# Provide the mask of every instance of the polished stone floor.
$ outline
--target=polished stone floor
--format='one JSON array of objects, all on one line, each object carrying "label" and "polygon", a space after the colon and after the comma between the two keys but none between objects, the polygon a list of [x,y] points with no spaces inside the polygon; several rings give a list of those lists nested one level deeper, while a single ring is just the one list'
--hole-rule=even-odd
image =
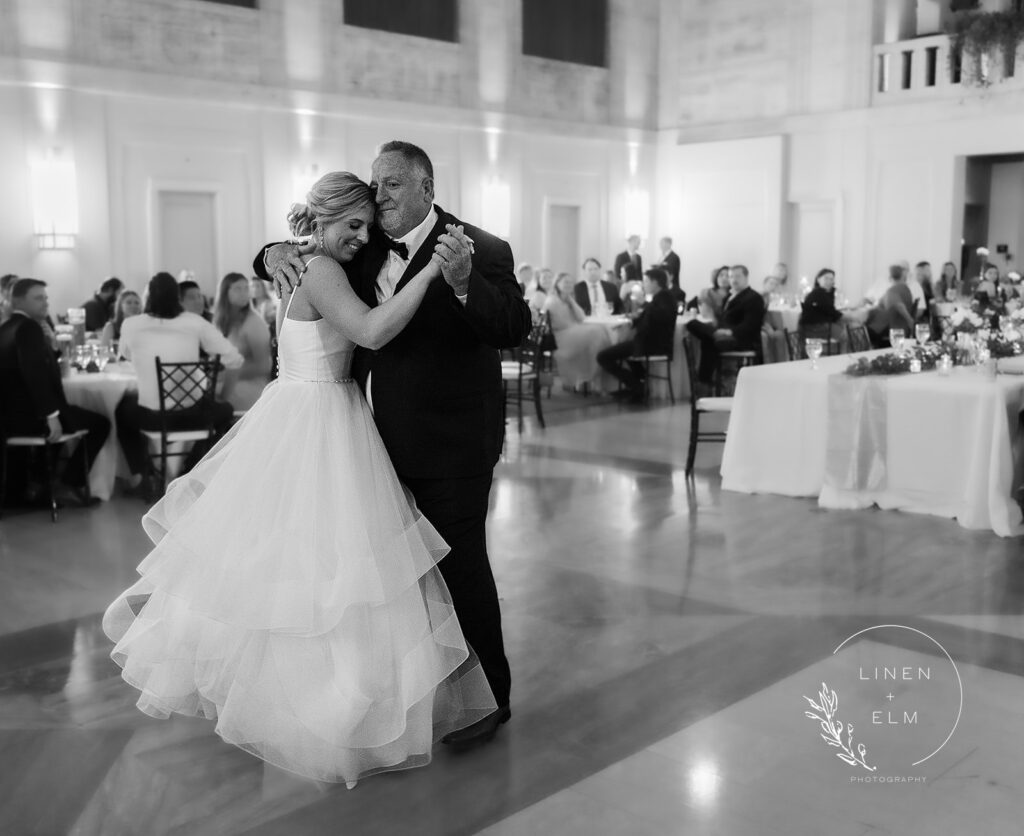
[{"label": "polished stone floor", "polygon": [[[683,475],[689,407],[626,408],[596,398],[572,400],[558,394],[547,404],[547,430],[529,420],[522,435],[512,429],[493,489],[490,549],[500,592],[513,679],[513,719],[487,747],[458,756],[439,746],[430,767],[366,780],[353,791],[306,784],[223,743],[205,720],[153,720],[135,711],[133,691],[119,680],[98,615],[131,578],[146,546],[138,500],[120,498],[91,511],[69,510],[52,526],[45,513],[11,513],[0,522],[0,834],[139,834],[586,834],[1017,834],[1024,811],[1024,559],[1021,542],[963,529],[955,522],[894,512],[822,512],[809,500],[732,494],[719,489],[720,444],[701,447],[692,484]],[[825,726],[804,712],[828,714]],[[826,739],[840,721],[839,743]]]}]

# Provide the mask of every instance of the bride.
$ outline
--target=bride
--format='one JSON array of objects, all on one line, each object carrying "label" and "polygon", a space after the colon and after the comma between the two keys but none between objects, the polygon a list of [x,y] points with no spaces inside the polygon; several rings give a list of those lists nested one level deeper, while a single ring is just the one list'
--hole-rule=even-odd
[{"label": "bride", "polygon": [[278,315],[280,374],[239,424],[189,473],[174,481],[142,522],[155,547],[137,568],[142,577],[111,604],[102,621],[124,680],[141,691],[137,707],[158,719],[176,713],[214,718],[221,738],[273,764],[316,780],[354,783],[365,775],[428,764],[433,742],[492,713],[497,707],[478,662],[465,641],[437,563],[449,549],[414,505],[393,471],[365,399],[348,373],[355,344],[378,349],[404,329],[440,270],[436,257],[391,300],[369,310],[349,285],[343,265],[366,243],[375,207],[370,188],[351,173],[335,171],[320,178],[307,198],[316,246],[299,287],[282,301]]}]

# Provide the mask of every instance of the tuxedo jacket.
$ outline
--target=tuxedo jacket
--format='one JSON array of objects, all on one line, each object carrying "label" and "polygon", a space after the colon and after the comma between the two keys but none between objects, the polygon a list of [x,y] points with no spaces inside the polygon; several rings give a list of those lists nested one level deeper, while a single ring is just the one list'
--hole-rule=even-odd
[{"label": "tuxedo jacket", "polygon": [[628,250],[620,253],[616,256],[613,269],[616,277],[621,277],[621,268],[625,265],[632,264],[635,271],[635,276],[631,270],[626,279],[640,280],[643,276],[643,269],[642,258],[638,252],[631,256]]},{"label": "tuxedo jacket", "polygon": [[[613,283],[601,279],[600,283],[603,290],[605,300],[611,307],[613,314],[622,314],[624,307],[618,289]],[[592,309],[588,284],[586,281],[580,281],[574,287],[574,298],[587,316],[592,315]]]},{"label": "tuxedo jacket", "polygon": [[62,425],[67,421],[67,402],[64,395],[59,366],[42,328],[39,322],[16,312],[0,326],[0,414],[7,433],[34,434],[45,432],[47,416],[57,412],[61,413]]},{"label": "tuxedo jacket", "polygon": [[765,310],[765,304],[762,295],[748,286],[738,293],[729,295],[725,301],[719,323],[719,327],[731,330],[739,347],[746,349],[760,350],[761,345],[760,336]]},{"label": "tuxedo jacket", "polygon": [[645,306],[634,323],[635,331],[633,339],[636,353],[672,355],[677,313],[677,302],[669,290],[659,290]]},{"label": "tuxedo jacket", "polygon": [[[461,225],[474,243],[467,301],[464,306],[441,277],[430,285],[418,310],[403,331],[379,350],[357,348],[353,362],[353,375],[365,389],[368,375],[375,423],[398,475],[403,478],[456,478],[480,475],[491,470],[499,458],[504,436],[504,398],[499,349],[519,346],[531,330],[531,313],[515,278],[512,251],[506,242],[434,206],[439,219],[421,245],[395,288],[397,293],[430,261],[438,236],[445,233],[446,224]],[[376,281],[389,253],[387,237],[374,225],[368,242],[344,268],[354,290],[369,307],[377,306]],[[262,251],[252,265],[257,274],[266,280]]]},{"label": "tuxedo jacket", "polygon": [[681,265],[679,256],[674,251],[670,250],[663,258],[661,262],[657,265],[666,271],[670,280],[670,289],[674,287],[678,289],[679,283],[679,278]]}]

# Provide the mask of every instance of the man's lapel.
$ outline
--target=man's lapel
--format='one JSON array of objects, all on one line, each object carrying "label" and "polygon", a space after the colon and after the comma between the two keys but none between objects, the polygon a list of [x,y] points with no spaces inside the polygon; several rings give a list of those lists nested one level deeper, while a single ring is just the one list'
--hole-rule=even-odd
[{"label": "man's lapel", "polygon": [[453,222],[440,207],[435,205],[437,220],[434,226],[423,241],[407,266],[395,289],[396,293],[427,265],[436,245],[437,239],[445,230],[445,224]]}]

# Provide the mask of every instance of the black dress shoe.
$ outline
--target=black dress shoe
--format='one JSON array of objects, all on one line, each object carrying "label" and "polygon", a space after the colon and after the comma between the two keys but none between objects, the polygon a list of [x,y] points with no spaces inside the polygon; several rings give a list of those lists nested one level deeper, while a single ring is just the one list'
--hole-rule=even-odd
[{"label": "black dress shoe", "polygon": [[484,718],[469,726],[451,733],[442,738],[442,743],[452,746],[456,750],[468,749],[491,741],[494,737],[499,727],[510,719],[511,714],[509,706],[503,706]]}]

